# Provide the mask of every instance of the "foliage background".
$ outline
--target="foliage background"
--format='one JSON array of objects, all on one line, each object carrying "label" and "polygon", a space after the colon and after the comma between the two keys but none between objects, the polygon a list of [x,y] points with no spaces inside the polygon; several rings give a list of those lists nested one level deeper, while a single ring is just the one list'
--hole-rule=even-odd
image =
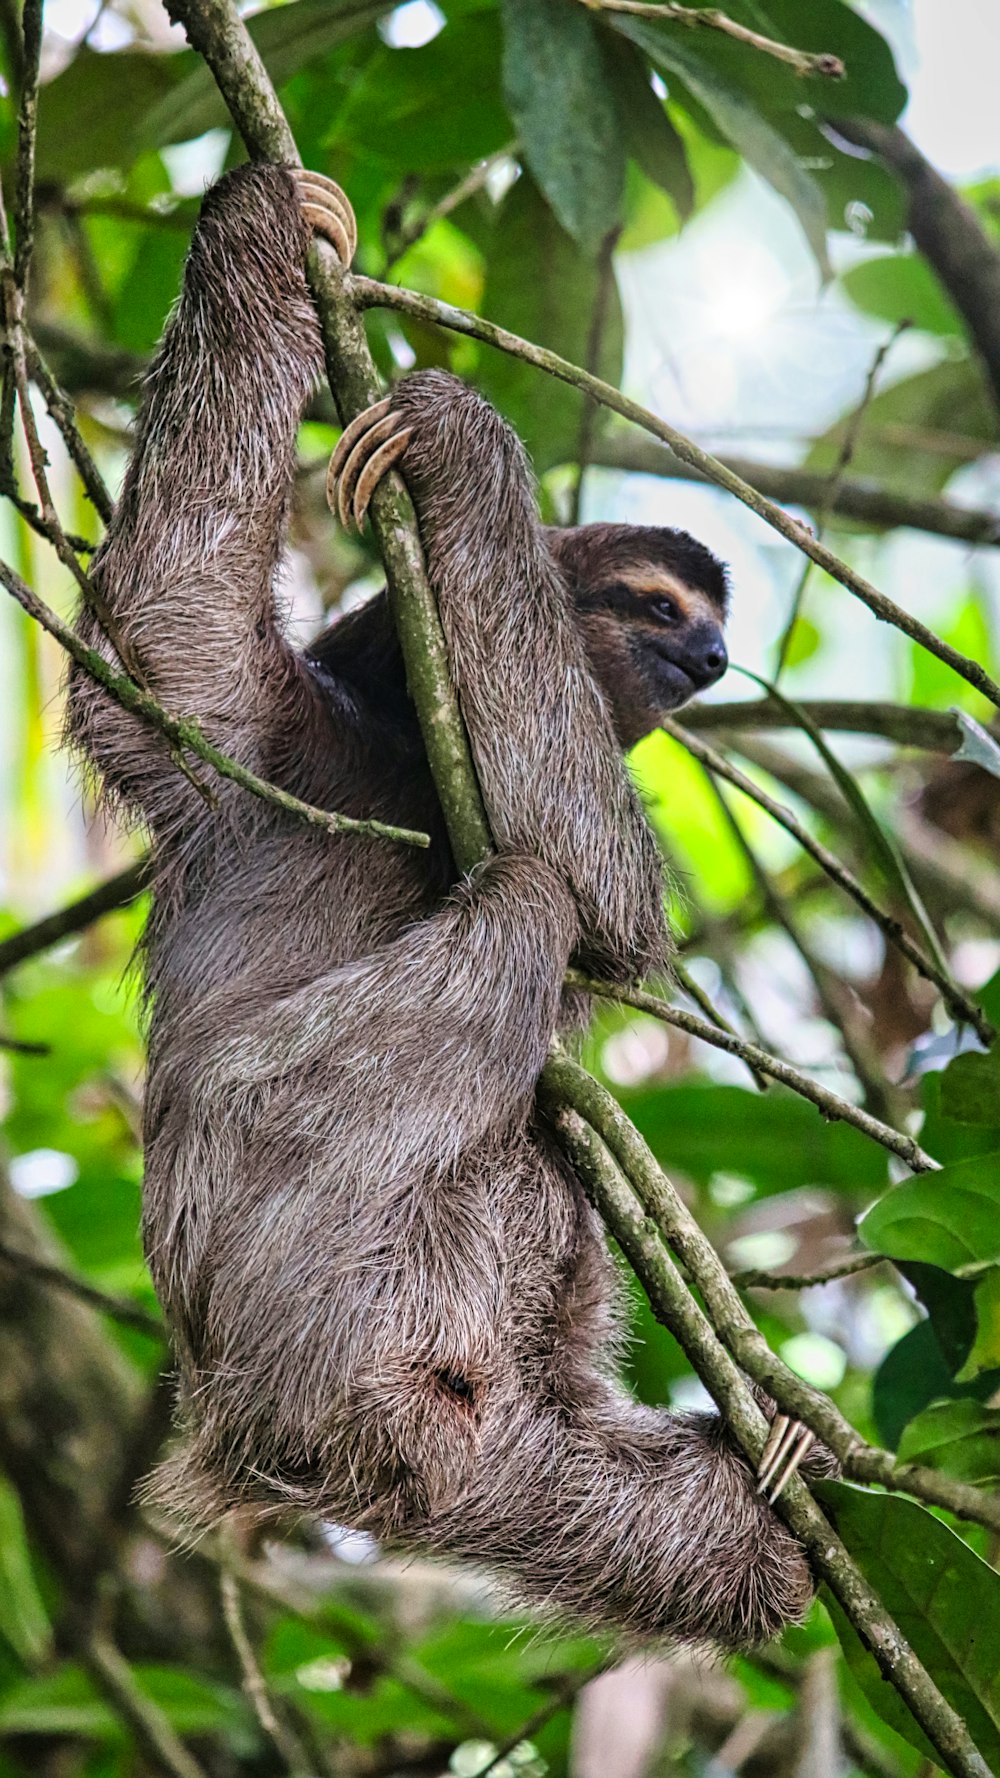
[{"label": "foliage background", "polygon": [[[307,164],[336,174],[360,216],[360,269],[471,309],[592,368],[713,448],[777,474],[799,464],[826,476],[804,510],[849,562],[996,676],[997,569],[988,536],[997,495],[995,396],[960,311],[904,233],[907,194],[881,163],[845,153],[826,120],[859,116],[890,125],[907,102],[907,9],[871,10],[886,36],[844,4],[733,6],[732,16],[802,48],[842,54],[848,79],[822,86],[723,36],[624,16],[616,36],[562,0],[403,6],[297,0],[261,14],[255,30]],[[11,1264],[51,1236],[56,1264],[149,1317],[156,1311],[137,1244],[141,1054],[129,959],[142,919],[134,905],[2,976],[3,1112],[9,1171],[0,1254],[0,1458],[0,1771],[123,1775],[193,1758],[204,1771],[476,1771],[513,1737],[522,1771],[726,1771],[926,1771],[928,1746],[824,1601],[778,1646],[719,1675],[651,1658],[576,1696],[614,1650],[512,1621],[482,1583],[398,1566],[335,1533],[266,1553],[205,1549],[182,1560],[129,1499],[167,1425],[160,1339]],[[920,1141],[951,1172],[927,1185],[901,1235],[890,1210],[866,1225],[870,1245],[899,1259],[809,1289],[749,1292],[769,1343],[877,1443],[993,1492],[1000,1472],[997,1174],[1000,1122],[992,1057],[955,1056],[971,1039],[880,933],[761,809],[715,785],[679,740],[656,735],[633,760],[678,877],[675,913],[690,981],[736,1028]],[[109,480],[120,476],[137,376],[163,325],[205,178],[239,155],[208,74],[152,3],[80,9],[46,6],[30,324]],[[475,379],[519,427],[534,454],[547,514],[687,524],[734,565],[733,657],[796,697],[991,717],[992,706],[922,648],[881,625],[829,580],[718,491],[610,467],[641,444],[527,365],[381,309],[368,330],[382,372],[442,362]],[[586,1058],[614,1087],[732,1268],[820,1274],[856,1252],[855,1219],[904,1172],[879,1146],[778,1086],[760,1094],[742,1061],[624,1008],[602,1013]],[[962,735],[951,726],[931,751],[833,732],[831,745],[908,861],[957,982],[1000,1018],[996,766],[948,762]],[[10,932],[137,854],[90,815],[56,750],[62,657],[23,612],[0,606],[2,896]],[[881,1521],[840,1528],[988,1757],[1000,1746],[1000,1627],[990,1534],[955,1519],[949,1544],[895,1499]],[[912,901],[807,735],[743,728],[734,714],[707,736],[844,858],[918,938]],[[374,557],[332,531],[320,494],[334,429],[321,399],[302,430],[300,494],[286,591],[302,635],[376,583]],[[635,1287],[631,1382],[645,1400],[688,1405],[701,1387]],[[2,555],[60,611],[72,609],[71,579],[10,500],[0,512]],[[957,538],[889,524],[863,530],[837,510],[862,477],[888,497],[928,497]],[[94,541],[100,529],[51,426],[43,432],[66,530]],[[988,241],[996,237],[998,184],[986,167],[965,191]],[[985,52],[959,7],[946,46],[962,70]],[[3,6],[6,83],[18,90],[18,17]],[[937,1593],[908,1559],[923,1548],[941,1553]],[[626,1741],[645,1710],[652,1727],[629,1767]],[[32,494],[21,436],[11,466],[24,499]],[[0,165],[14,164],[14,107],[4,117]],[[715,702],[757,693],[730,678]]]}]

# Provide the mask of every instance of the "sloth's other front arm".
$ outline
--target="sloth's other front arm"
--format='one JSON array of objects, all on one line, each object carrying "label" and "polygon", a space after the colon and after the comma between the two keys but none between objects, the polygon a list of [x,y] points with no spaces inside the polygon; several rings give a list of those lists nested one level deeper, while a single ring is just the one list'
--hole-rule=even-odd
[{"label": "sloth's other front arm", "polygon": [[[273,582],[283,542],[292,481],[296,430],[322,361],[318,324],[303,272],[311,222],[349,251],[354,229],[348,206],[331,182],[280,167],[244,167],[224,177],[204,201],[185,269],[183,289],[149,376],[122,495],[93,568],[94,580],[149,688],[174,716],[196,718],[213,741],[251,766],[270,768],[309,705],[308,680],[280,633]],[[71,677],[70,729],[102,769],[109,787],[161,831],[189,814],[194,791],[169,763],[161,737],[114,706],[77,670]],[[80,627],[88,643],[112,654],[92,611],[83,609]]]}]

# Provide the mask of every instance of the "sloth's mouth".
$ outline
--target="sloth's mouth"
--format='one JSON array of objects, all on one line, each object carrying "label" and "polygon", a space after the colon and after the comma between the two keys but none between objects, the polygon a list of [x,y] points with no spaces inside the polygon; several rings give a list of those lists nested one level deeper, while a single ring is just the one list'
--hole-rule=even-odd
[{"label": "sloth's mouth", "polygon": [[654,658],[651,665],[657,703],[664,712],[680,707],[696,694],[699,687],[692,675],[673,658],[662,644],[653,641],[652,646]]}]

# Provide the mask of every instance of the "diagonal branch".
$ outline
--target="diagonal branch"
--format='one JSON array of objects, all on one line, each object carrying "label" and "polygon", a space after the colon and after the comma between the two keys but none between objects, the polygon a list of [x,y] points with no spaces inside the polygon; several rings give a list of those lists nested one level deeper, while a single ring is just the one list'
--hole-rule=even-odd
[{"label": "diagonal branch", "polygon": [[837,80],[845,77],[844,61],[832,53],[802,51],[763,35],[738,22],[717,8],[694,8],[662,0],[655,4],[645,0],[581,0],[590,10],[623,13],[640,16],[657,22],[676,23],[689,28],[705,27],[721,33],[749,48],[769,56],[789,66],[800,77],[819,76]]},{"label": "diagonal branch", "polygon": [[925,648],[1000,707],[1000,687],[977,661],[966,657],[870,583],[800,524],[720,461],[676,429],[604,381],[559,356],[471,312],[434,298],[358,276],[350,277],[350,290],[361,307],[388,307],[479,340],[539,368],[574,387],[667,444],[677,457],[728,491],[864,603],[880,621],[888,622]]}]

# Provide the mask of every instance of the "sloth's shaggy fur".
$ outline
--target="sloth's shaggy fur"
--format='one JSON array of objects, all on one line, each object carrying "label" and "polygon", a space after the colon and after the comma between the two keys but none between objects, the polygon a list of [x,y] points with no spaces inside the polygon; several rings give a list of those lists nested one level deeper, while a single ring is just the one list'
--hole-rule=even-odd
[{"label": "sloth's shaggy fur", "polygon": [[[71,730],[120,806],[144,819],[154,835],[158,877],[145,952],[150,1006],[144,1244],[178,1352],[186,1445],[166,1470],[161,1490],[202,1522],[237,1506],[265,1517],[299,1509],[365,1528],[398,1545],[487,1564],[528,1599],[588,1621],[741,1647],[771,1635],[802,1612],[811,1591],[805,1560],[713,1416],[638,1407],[616,1381],[616,1285],[598,1222],[534,1112],[533,1091],[554,1030],[580,1016],[559,986],[570,958],[619,981],[644,975],[667,953],[659,854],[622,763],[620,746],[657,720],[652,686],[628,611],[600,605],[587,576],[642,563],[724,605],[724,574],[707,550],[681,534],[642,527],[543,532],[520,443],[484,400],[440,372],[406,379],[393,397],[414,433],[404,461],[498,855],[458,884],[383,597],[334,627],[307,656],[285,641],[275,597],[300,415],[320,366],[319,331],[302,270],[308,234],[287,172],[249,167],[227,177],[206,197],[177,307],[152,371],[121,501],[95,565],[95,580],[156,695],[240,760],[315,804],[428,829],[431,851],[312,830],[227,784],[212,811],[169,760],[160,736],[112,706],[82,674],[71,680]],[[95,619],[83,612],[86,639],[109,652]]]}]

